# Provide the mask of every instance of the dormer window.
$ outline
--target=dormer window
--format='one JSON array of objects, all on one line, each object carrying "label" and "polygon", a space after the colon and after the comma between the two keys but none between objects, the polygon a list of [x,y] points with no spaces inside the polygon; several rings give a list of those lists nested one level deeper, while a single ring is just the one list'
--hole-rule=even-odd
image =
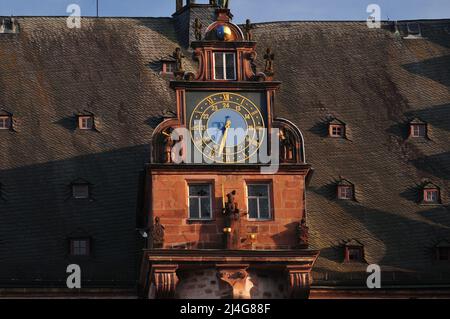
[{"label": "dormer window", "polygon": [[427,183],[423,188],[423,193],[422,202],[425,204],[440,204],[441,200],[440,195],[440,191],[439,187],[438,187],[432,183]]},{"label": "dormer window", "polygon": [[439,242],[434,248],[435,251],[434,252],[435,260],[438,261],[450,261],[450,242],[449,242],[446,240]]},{"label": "dormer window", "polygon": [[215,52],[214,55],[214,80],[236,80],[236,62],[235,53],[229,52]]},{"label": "dormer window", "polygon": [[70,184],[72,198],[77,199],[87,199],[91,198],[91,184],[83,179],[77,179]]},{"label": "dormer window", "polygon": [[337,185],[337,198],[340,200],[354,200],[354,185],[349,182],[350,181],[345,180],[341,180]]},{"label": "dormer window", "polygon": [[11,130],[12,128],[12,116],[8,115],[0,115],[0,130]]},{"label": "dormer window", "polygon": [[92,115],[79,115],[78,118],[78,128],[81,130],[93,130],[94,128],[94,116]]},{"label": "dormer window", "polygon": [[75,199],[88,199],[89,197],[89,185],[87,184],[76,184],[72,185],[72,194]]},{"label": "dormer window", "polygon": [[161,61],[161,74],[164,75],[170,75],[174,74],[176,66],[175,62],[173,61]]},{"label": "dormer window", "polygon": [[427,203],[438,203],[439,201],[439,190],[435,189],[430,189],[432,190],[425,190],[424,193],[424,201]]},{"label": "dormer window", "polygon": [[329,122],[329,136],[335,138],[345,138],[346,136],[346,124],[341,121],[337,119],[333,119],[333,120]]},{"label": "dormer window", "polygon": [[426,138],[427,136],[427,124],[424,122],[418,119],[414,119],[414,120],[410,122],[410,137],[415,138]]},{"label": "dormer window", "polygon": [[364,246],[359,242],[355,240],[350,240],[352,241],[347,242],[344,247],[344,261],[347,262],[354,262],[352,263],[364,262]]},{"label": "dormer window", "polygon": [[70,240],[69,238],[70,246],[70,255],[74,257],[85,257],[90,255],[91,253],[91,242],[90,238],[71,238]]}]

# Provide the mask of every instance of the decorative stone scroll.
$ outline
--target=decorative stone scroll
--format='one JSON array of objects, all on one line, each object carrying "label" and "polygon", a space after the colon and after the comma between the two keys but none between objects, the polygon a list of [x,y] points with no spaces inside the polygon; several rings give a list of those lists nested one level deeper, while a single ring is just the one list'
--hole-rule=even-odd
[{"label": "decorative stone scroll", "polygon": [[179,281],[178,277],[176,273],[178,266],[176,265],[152,265],[151,272],[151,282],[154,286],[155,291],[154,292],[155,296],[153,297],[156,299],[171,299],[175,298],[176,287]]}]

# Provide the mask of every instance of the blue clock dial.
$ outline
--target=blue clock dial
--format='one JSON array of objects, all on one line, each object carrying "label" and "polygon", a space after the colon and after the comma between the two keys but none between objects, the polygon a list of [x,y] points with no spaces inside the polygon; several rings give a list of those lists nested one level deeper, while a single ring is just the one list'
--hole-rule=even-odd
[{"label": "blue clock dial", "polygon": [[230,147],[237,146],[245,142],[246,137],[248,132],[248,124],[244,118],[242,114],[232,109],[221,109],[211,115],[207,125],[207,134],[215,144],[220,144],[225,136],[226,132],[232,129],[234,134],[227,134],[226,144],[225,142],[226,147]]},{"label": "blue clock dial", "polygon": [[190,118],[189,127],[193,141],[197,149],[208,159],[221,163],[240,163],[244,162],[256,154],[262,143],[265,137],[265,127],[263,118],[260,111],[260,108],[249,99],[239,94],[235,93],[224,92],[213,94],[203,99],[194,109]]}]

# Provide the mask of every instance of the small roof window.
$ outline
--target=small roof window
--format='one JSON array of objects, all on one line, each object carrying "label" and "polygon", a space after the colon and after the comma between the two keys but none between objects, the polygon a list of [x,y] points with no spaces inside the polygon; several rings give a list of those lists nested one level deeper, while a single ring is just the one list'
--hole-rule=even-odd
[{"label": "small roof window", "polygon": [[4,110],[0,110],[0,130],[12,130],[13,128],[13,117],[12,113],[10,113]]},{"label": "small roof window", "polygon": [[347,241],[344,245],[344,260],[345,262],[354,263],[360,263],[365,261],[364,254],[364,245],[362,244],[358,241],[354,239]]},{"label": "small roof window", "polygon": [[348,180],[342,179],[337,183],[337,198],[340,200],[355,200],[354,189],[354,185],[350,182]]},{"label": "small roof window", "polygon": [[447,240],[442,240],[444,241],[440,241],[434,248],[434,252],[435,252],[434,256],[436,261],[444,261],[449,262],[450,260],[450,242]]},{"label": "small roof window", "polygon": [[70,184],[71,190],[71,197],[75,199],[90,199],[91,197],[91,188],[92,184],[91,184],[87,181],[83,179],[77,179]]},{"label": "small roof window", "polygon": [[428,132],[427,133],[428,130],[427,123],[417,118],[414,118],[410,123],[410,129],[409,136],[412,138],[427,138]]},{"label": "small roof window", "polygon": [[84,113],[79,113],[76,115],[77,119],[77,125],[78,129],[83,130],[94,130],[96,129],[95,120],[94,114],[90,112],[86,111],[82,112]]},{"label": "small roof window", "polygon": [[346,138],[346,124],[343,122],[335,118],[333,118],[328,124],[329,132],[329,136],[335,138]]},{"label": "small roof window", "polygon": [[441,197],[440,188],[434,184],[430,182],[427,182],[423,187],[422,199],[422,203],[425,204],[440,204],[441,202]]}]

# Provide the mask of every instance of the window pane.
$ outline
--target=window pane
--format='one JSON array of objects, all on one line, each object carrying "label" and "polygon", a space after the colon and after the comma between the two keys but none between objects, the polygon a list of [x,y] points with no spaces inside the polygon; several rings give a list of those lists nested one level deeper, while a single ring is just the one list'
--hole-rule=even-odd
[{"label": "window pane", "polygon": [[73,185],[72,187],[73,193],[73,197],[79,199],[89,198],[89,187],[88,185],[84,185],[80,184],[82,185]]},{"label": "window pane", "polygon": [[201,201],[201,211],[202,215],[201,218],[204,219],[210,219],[211,217],[211,213],[210,198],[202,198]]},{"label": "window pane", "polygon": [[223,63],[224,54],[222,53],[215,53],[215,79],[222,80],[224,79],[224,61]]},{"label": "window pane", "polygon": [[235,79],[235,55],[233,54],[226,54],[226,79],[230,79],[231,80]]},{"label": "window pane", "polygon": [[426,191],[426,197],[425,197],[427,202],[437,202],[438,200],[438,191]]},{"label": "window pane", "polygon": [[249,196],[264,197],[268,197],[268,185],[263,184],[265,185],[249,185],[248,188],[248,194]]},{"label": "window pane", "polygon": [[71,245],[72,249],[71,254],[75,256],[87,256],[89,253],[89,241],[87,240],[73,240],[71,241]]},{"label": "window pane", "polygon": [[260,199],[260,218],[263,219],[269,219],[270,217],[270,213],[269,200],[267,199]]},{"label": "window pane", "polygon": [[174,69],[174,64],[172,63],[166,63],[165,68],[166,66],[166,73],[173,73]]},{"label": "window pane", "polygon": [[349,259],[355,261],[359,260],[359,250],[355,249],[349,249]]},{"label": "window pane", "polygon": [[199,199],[195,198],[189,200],[189,207],[190,219],[198,219],[200,218],[200,214]]},{"label": "window pane", "polygon": [[189,188],[189,195],[190,197],[194,196],[199,197],[209,197],[210,195],[210,185],[190,185]]},{"label": "window pane", "polygon": [[253,198],[249,198],[248,202],[249,206],[248,208],[249,210],[249,218],[252,219],[256,219],[258,218],[257,205],[257,199]]},{"label": "window pane", "polygon": [[439,248],[439,259],[442,260],[449,260],[449,253],[450,249],[445,247],[443,248]]},{"label": "window pane", "polygon": [[424,125],[413,125],[412,128],[413,136],[416,137],[425,137],[426,135],[426,126]]},{"label": "window pane", "polygon": [[0,129],[9,129],[10,127],[10,118],[8,117],[1,117],[0,120]]}]

